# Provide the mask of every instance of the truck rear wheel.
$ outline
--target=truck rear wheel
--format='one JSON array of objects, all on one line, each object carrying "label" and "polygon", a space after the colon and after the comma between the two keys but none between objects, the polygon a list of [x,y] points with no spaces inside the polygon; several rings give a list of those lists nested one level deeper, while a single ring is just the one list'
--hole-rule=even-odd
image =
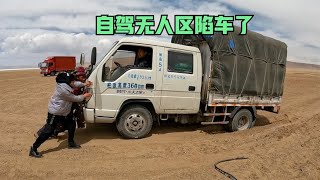
[{"label": "truck rear wheel", "polygon": [[143,106],[137,105],[133,105],[128,107],[121,113],[116,125],[118,131],[124,138],[137,139],[142,138],[148,135],[152,128],[153,122],[153,120],[152,115],[148,109]]},{"label": "truck rear wheel", "polygon": [[228,130],[234,132],[232,131],[236,131],[245,130],[251,128],[253,125],[253,116],[251,112],[247,109],[242,109],[236,113],[234,117],[230,119],[229,124],[227,126]]}]

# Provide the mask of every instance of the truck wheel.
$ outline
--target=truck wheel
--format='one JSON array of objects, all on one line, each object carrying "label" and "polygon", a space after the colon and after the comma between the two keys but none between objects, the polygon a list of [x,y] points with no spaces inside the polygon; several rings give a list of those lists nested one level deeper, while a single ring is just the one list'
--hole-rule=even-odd
[{"label": "truck wheel", "polygon": [[236,131],[245,130],[251,128],[253,125],[253,116],[251,112],[247,109],[240,109],[242,110],[238,111],[232,119],[230,119],[230,121],[227,127],[229,131],[234,132],[232,131]]},{"label": "truck wheel", "polygon": [[56,75],[56,71],[55,73],[54,71],[50,73],[50,76],[55,76]]},{"label": "truck wheel", "polygon": [[48,76],[48,74],[44,74],[44,76]]},{"label": "truck wheel", "polygon": [[117,129],[118,131],[124,138],[137,139],[145,137],[151,130],[152,129],[153,121],[152,115],[148,109],[143,106],[138,105],[134,105],[126,108],[120,115],[119,119],[116,124]]}]

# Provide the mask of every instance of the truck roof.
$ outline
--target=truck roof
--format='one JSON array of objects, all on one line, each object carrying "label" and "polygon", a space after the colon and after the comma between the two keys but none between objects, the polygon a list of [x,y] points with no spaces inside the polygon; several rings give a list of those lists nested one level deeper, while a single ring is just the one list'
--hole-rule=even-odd
[{"label": "truck roof", "polygon": [[142,38],[133,37],[129,38],[122,38],[119,42],[119,43],[124,42],[134,43],[139,44],[144,44],[156,46],[169,47],[169,48],[180,49],[189,51],[198,52],[200,53],[199,49],[195,47],[178,44],[167,42],[152,40],[144,39]]},{"label": "truck roof", "polygon": [[49,58],[75,58],[75,56],[48,56],[50,57],[46,57]]}]

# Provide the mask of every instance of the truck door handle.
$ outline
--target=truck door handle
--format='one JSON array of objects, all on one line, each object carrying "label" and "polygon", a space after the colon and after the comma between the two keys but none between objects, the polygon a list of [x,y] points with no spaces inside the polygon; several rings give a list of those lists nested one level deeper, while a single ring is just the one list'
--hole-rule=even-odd
[{"label": "truck door handle", "polygon": [[195,91],[195,86],[189,86],[189,91]]},{"label": "truck door handle", "polygon": [[154,84],[146,84],[146,89],[154,89]]}]

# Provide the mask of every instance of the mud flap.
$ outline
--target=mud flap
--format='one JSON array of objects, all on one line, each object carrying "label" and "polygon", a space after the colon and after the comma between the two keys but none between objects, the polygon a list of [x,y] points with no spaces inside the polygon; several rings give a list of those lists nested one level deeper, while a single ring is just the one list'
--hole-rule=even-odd
[{"label": "mud flap", "polygon": [[263,110],[274,113],[278,114],[280,110],[280,106],[271,106],[273,107],[269,106],[267,107],[262,108]]}]

